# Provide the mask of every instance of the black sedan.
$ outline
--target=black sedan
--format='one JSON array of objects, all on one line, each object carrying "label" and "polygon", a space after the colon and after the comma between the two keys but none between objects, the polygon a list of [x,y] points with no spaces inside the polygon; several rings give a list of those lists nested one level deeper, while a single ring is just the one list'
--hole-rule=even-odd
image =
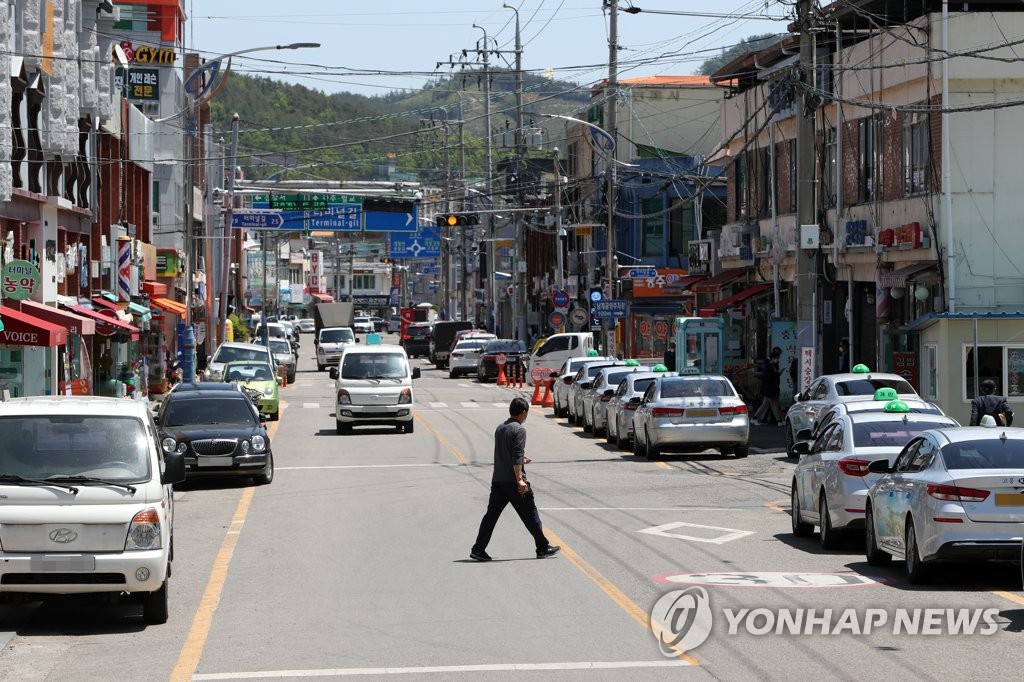
[{"label": "black sedan", "polygon": [[511,339],[495,339],[487,342],[481,350],[477,368],[477,381],[482,382],[498,379],[498,361],[504,355],[504,371],[507,379],[511,380],[514,372],[525,372],[526,363],[529,354],[523,341]]},{"label": "black sedan", "polygon": [[223,384],[227,388],[191,388],[197,384],[178,386],[163,399],[157,414],[157,423],[162,447],[166,453],[178,451],[184,455],[187,478],[210,476],[238,476],[251,477],[257,484],[264,485],[271,483],[274,475],[274,465],[269,436],[254,405],[246,394],[233,385]]},{"label": "black sedan", "polygon": [[429,355],[430,342],[433,326],[431,322],[411,323],[407,328],[401,339],[401,344],[405,349],[407,354],[410,358],[414,358]]}]

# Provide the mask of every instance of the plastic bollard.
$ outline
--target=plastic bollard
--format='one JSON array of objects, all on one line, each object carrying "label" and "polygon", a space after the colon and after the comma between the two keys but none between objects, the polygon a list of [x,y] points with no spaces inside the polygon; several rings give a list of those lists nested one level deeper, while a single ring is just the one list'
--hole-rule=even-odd
[{"label": "plastic bollard", "polygon": [[505,386],[509,384],[509,382],[504,371],[504,364],[497,364],[498,372],[496,380],[496,385]]},{"label": "plastic bollard", "polygon": [[531,399],[531,405],[542,405],[543,401],[541,393],[541,382],[535,381],[533,393]]},{"label": "plastic bollard", "polygon": [[542,400],[541,406],[545,408],[554,408],[553,387],[555,379],[550,378],[542,382],[545,388]]},{"label": "plastic bollard", "polygon": [[287,374],[287,369],[285,365],[279,365],[277,370],[278,374],[282,379],[282,388],[287,387],[288,383]]}]

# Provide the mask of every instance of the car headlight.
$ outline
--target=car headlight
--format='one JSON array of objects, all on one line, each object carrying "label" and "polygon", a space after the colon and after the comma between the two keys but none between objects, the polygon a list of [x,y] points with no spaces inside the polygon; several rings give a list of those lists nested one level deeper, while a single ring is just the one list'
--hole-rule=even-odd
[{"label": "car headlight", "polygon": [[412,393],[410,389],[407,388],[402,390],[397,404],[412,404]]},{"label": "car headlight", "polygon": [[349,392],[344,389],[340,389],[337,394],[337,404],[342,405],[347,405],[351,404],[351,398]]},{"label": "car headlight", "polygon": [[273,395],[273,387],[267,386],[269,387],[264,388],[264,391],[263,391],[265,395],[269,396]]},{"label": "car headlight", "polygon": [[266,439],[260,435],[252,437],[251,442],[253,451],[258,452],[263,452],[266,448]]},{"label": "car headlight", "polygon": [[162,448],[164,452],[169,454],[175,451],[178,444],[174,438],[169,437],[165,437],[161,442]]},{"label": "car headlight", "polygon": [[149,550],[160,549],[162,545],[160,522],[158,511],[154,508],[148,508],[136,514],[132,520],[126,537],[125,550]]}]

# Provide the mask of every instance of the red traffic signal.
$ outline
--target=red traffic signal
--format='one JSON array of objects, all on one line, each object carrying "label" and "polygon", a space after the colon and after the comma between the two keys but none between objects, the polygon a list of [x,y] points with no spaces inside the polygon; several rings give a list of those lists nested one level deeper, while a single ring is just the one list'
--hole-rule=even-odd
[{"label": "red traffic signal", "polygon": [[444,214],[436,216],[436,226],[441,227],[471,226],[479,224],[479,219],[476,213],[459,213],[457,214]]}]

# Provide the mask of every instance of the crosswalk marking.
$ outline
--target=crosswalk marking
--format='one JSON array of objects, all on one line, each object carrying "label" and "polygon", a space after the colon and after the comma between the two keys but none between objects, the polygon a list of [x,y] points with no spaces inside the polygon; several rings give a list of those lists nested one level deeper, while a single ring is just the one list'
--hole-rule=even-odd
[{"label": "crosswalk marking", "polygon": [[471,402],[460,402],[461,406],[465,408],[477,408],[480,406],[479,403]]},{"label": "crosswalk marking", "polygon": [[320,404],[316,402],[305,402],[301,404],[303,409],[320,409]]},{"label": "crosswalk marking", "polygon": [[431,408],[446,408],[447,404],[443,402],[432,402],[428,403]]}]

